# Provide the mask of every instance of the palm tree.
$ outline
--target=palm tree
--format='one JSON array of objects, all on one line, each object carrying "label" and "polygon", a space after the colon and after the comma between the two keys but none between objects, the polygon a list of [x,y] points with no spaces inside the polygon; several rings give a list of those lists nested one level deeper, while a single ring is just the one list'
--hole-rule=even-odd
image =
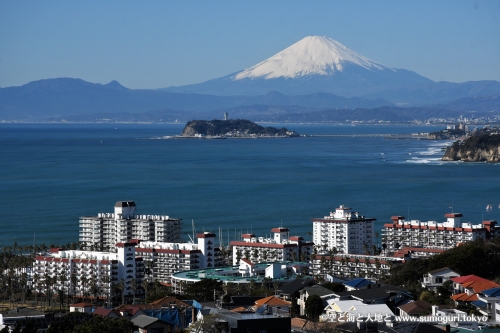
[{"label": "palm tree", "polygon": [[[66,283],[68,280],[68,278],[65,272],[64,272],[59,276],[59,280],[61,284],[62,295],[64,296],[66,295],[65,286],[66,288]],[[61,300],[63,303],[64,306],[64,300]]]},{"label": "palm tree", "polygon": [[45,289],[47,306],[50,307],[51,305],[51,301],[50,303],[51,297],[51,287],[53,284],[54,279],[50,276],[46,276],[44,281],[45,285]]},{"label": "palm tree", "polygon": [[258,249],[254,249],[253,254],[252,252],[252,256],[254,260],[254,262],[257,262],[259,257],[259,251]]},{"label": "palm tree", "polygon": [[86,287],[89,280],[87,276],[83,275],[80,279],[80,281],[82,285],[82,291],[83,301],[85,301],[87,292]]},{"label": "palm tree", "polygon": [[143,280],[141,283],[141,285],[144,290],[145,294],[144,297],[146,301],[147,298],[147,294],[149,286],[149,282],[147,280]]},{"label": "palm tree", "polygon": [[124,281],[123,277],[117,285],[117,289],[121,292],[122,299],[122,303],[120,304],[125,304],[125,292],[124,294],[125,288],[125,279]]},{"label": "palm tree", "polygon": [[26,292],[28,277],[27,273],[22,273],[19,281],[21,289],[21,296],[22,294],[21,301],[23,303],[25,303]]},{"label": "palm tree", "polygon": [[153,281],[154,277],[154,262],[151,260],[146,260],[145,262],[146,270],[149,276],[150,281]]},{"label": "palm tree", "polygon": [[133,296],[132,300],[133,304],[135,301],[136,289],[137,291],[138,285],[137,281],[134,277],[130,282],[131,282],[131,288],[133,292]]},{"label": "palm tree", "polygon": [[236,264],[239,265],[240,260],[242,257],[242,253],[241,249],[237,249],[236,254],[236,262],[237,260]]},{"label": "palm tree", "polygon": [[250,250],[246,249],[244,252],[244,258],[248,260],[250,259]]},{"label": "palm tree", "polygon": [[39,281],[40,281],[40,276],[36,273],[35,273],[32,278],[33,284],[32,286],[35,294],[35,306],[39,305],[37,303],[37,301],[38,291],[36,287],[37,286]]},{"label": "palm tree", "polygon": [[71,273],[70,279],[71,291],[73,298],[73,302],[74,304],[76,293],[77,284],[78,282],[78,278],[74,272],[72,275]]},{"label": "palm tree", "polygon": [[109,276],[107,275],[106,275],[102,277],[101,280],[103,287],[103,292],[105,293],[108,304],[110,303],[111,292],[111,288],[110,284],[111,280]]}]

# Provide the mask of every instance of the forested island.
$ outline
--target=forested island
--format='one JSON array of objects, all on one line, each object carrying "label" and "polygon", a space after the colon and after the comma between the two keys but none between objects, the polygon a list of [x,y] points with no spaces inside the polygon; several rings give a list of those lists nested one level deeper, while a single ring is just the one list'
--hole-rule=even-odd
[{"label": "forested island", "polygon": [[263,137],[297,137],[300,135],[293,130],[289,130],[285,128],[278,129],[273,127],[264,127],[248,120],[238,119],[230,119],[226,120],[213,120],[209,121],[203,120],[193,120],[188,122],[185,126],[180,137],[219,137],[223,138],[230,137],[240,138]]}]

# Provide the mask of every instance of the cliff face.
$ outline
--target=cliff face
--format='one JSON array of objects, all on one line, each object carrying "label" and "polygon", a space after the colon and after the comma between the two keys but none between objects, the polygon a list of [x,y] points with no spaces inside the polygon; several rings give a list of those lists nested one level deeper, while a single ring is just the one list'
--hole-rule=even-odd
[{"label": "cliff face", "polygon": [[496,134],[492,135],[479,135],[470,137],[464,141],[455,141],[452,146],[448,147],[442,159],[444,161],[454,161],[477,162],[500,162],[500,134]]},{"label": "cliff face", "polygon": [[193,136],[197,135],[212,136],[248,136],[252,135],[267,136],[281,136],[285,137],[290,136],[299,136],[294,131],[290,131],[285,128],[277,129],[273,127],[263,127],[257,124],[247,120],[242,120],[238,119],[236,120],[230,119],[232,120],[211,120],[213,121],[197,120],[189,121],[185,126],[181,136]]}]

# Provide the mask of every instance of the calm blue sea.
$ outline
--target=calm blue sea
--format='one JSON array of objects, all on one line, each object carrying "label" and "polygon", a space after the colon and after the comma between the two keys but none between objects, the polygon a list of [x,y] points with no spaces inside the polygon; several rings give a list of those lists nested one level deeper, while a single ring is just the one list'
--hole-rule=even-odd
[{"label": "calm blue sea", "polygon": [[[226,140],[162,139],[158,137],[180,134],[184,125],[0,124],[0,246],[11,245],[15,241],[21,244],[37,243],[62,244],[78,240],[78,217],[85,215],[95,215],[99,212],[111,212],[117,200],[135,200],[139,214],[163,214],[183,219],[185,239],[191,232],[191,220],[195,223],[198,232],[223,230],[224,241],[231,240],[242,231],[264,236],[274,227],[281,225],[291,229],[291,234],[307,237],[307,232],[312,230],[311,217],[323,217],[342,203],[368,217],[376,217],[379,228],[394,215],[403,215],[412,219],[443,221],[445,212],[463,212],[466,221],[478,223],[483,219],[500,220],[500,165],[482,163],[474,164],[439,161],[445,141],[387,139],[382,137],[349,136],[353,134],[398,134],[436,131],[444,127],[408,126],[285,125],[301,134],[344,135],[283,139],[242,139]],[[488,213],[485,209],[490,203],[495,208]]]}]

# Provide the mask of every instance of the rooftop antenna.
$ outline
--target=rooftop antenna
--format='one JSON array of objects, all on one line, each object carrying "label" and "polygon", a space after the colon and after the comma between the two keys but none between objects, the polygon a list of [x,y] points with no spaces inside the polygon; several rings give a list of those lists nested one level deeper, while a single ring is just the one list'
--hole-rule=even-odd
[{"label": "rooftop antenna", "polygon": [[408,221],[411,221],[410,216],[410,210],[408,205]]},{"label": "rooftop antenna", "polygon": [[454,212],[454,204],[452,200],[452,204],[451,207],[448,208],[451,208],[453,214]]}]

